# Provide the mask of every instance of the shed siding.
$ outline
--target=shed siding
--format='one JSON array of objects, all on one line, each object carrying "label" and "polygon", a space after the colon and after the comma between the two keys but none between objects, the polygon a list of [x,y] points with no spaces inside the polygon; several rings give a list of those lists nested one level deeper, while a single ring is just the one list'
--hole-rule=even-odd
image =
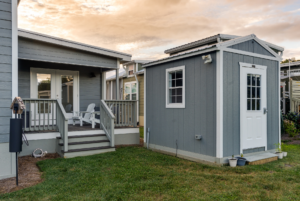
[{"label": "shed siding", "polygon": [[72,64],[90,66],[100,67],[117,68],[117,59],[111,57],[96,55],[98,54],[83,51],[65,47],[47,43],[29,39],[25,38],[19,37],[19,58],[24,59],[40,61],[52,62],[59,63]]},{"label": "shed siding", "polygon": [[[213,59],[213,64],[204,64],[201,55],[162,64],[147,68],[146,79],[147,94],[146,99],[146,115],[147,125],[150,129],[150,144],[153,144],[176,149],[176,140],[178,145],[178,149],[186,151],[193,152],[210,156],[216,156],[216,61],[216,54],[214,51],[211,55]],[[184,109],[166,109],[166,69],[181,66],[185,65],[186,105]],[[202,141],[195,140],[195,133],[203,136]]]},{"label": "shed siding", "polygon": [[11,117],[11,112],[9,108],[11,103],[12,95],[12,26],[11,15],[12,17],[11,8],[11,1],[0,1],[0,143],[4,143],[9,141],[9,120]]},{"label": "shed siding", "polygon": [[264,55],[274,57],[274,55],[273,55],[262,46],[254,40],[251,40],[244,42],[230,46],[229,48],[245,51],[255,53]]},{"label": "shed siding", "polygon": [[[30,98],[30,67],[44,68],[62,70],[68,70],[79,71],[79,83],[80,107],[80,111],[85,111],[90,103],[95,103],[97,108],[99,106],[101,95],[101,69],[90,67],[84,67],[68,65],[56,64],[40,62],[29,61],[19,60],[19,96],[23,98]],[[91,78],[90,75],[91,71],[95,73],[96,77]]]},{"label": "shed siding", "polygon": [[278,71],[278,62],[270,60],[248,56],[234,53],[224,52],[223,89],[223,99],[224,103],[223,110],[223,153],[224,157],[230,156],[233,154],[239,154],[240,150],[240,80],[240,69],[239,62],[243,62],[247,63],[267,66],[267,105],[268,109],[267,122],[267,138],[268,150],[276,148],[275,147],[274,143],[278,143],[279,139],[279,113],[278,109],[279,109]]}]

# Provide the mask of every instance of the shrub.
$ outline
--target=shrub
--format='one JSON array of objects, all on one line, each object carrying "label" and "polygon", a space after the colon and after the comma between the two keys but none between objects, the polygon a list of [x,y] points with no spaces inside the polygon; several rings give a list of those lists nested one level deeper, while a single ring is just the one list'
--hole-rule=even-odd
[{"label": "shrub", "polygon": [[289,134],[290,137],[295,137],[299,132],[299,131],[296,127],[294,122],[288,120],[284,120],[284,125],[285,131],[288,135]]},{"label": "shrub", "polygon": [[288,120],[293,122],[295,123],[295,127],[298,129],[300,129],[300,117],[298,113],[294,112],[290,112],[288,113],[283,116],[284,120]]}]

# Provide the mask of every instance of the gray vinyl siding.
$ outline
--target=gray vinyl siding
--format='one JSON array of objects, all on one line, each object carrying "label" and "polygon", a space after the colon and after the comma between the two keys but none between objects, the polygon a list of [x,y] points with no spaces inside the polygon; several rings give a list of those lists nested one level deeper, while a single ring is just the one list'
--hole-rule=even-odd
[{"label": "gray vinyl siding", "polygon": [[[146,93],[146,125],[150,130],[150,144],[159,145],[176,149],[176,139],[179,148],[177,149],[210,156],[216,156],[216,61],[216,54],[214,51],[211,55],[213,59],[213,64],[204,64],[201,55],[161,64],[147,68],[146,75]],[[166,109],[166,69],[185,65],[185,102],[186,100],[185,108],[176,109],[170,108]],[[195,139],[196,134],[203,136],[201,141]]]},{"label": "gray vinyl siding", "polygon": [[52,44],[47,43],[29,39],[25,38],[19,37],[19,58],[24,59],[30,60],[51,62],[58,63],[72,64],[89,66],[98,67],[117,68],[117,59],[115,58],[105,56],[101,56],[97,54],[83,51]]},{"label": "gray vinyl siding", "polygon": [[270,150],[275,148],[275,143],[278,143],[279,139],[279,104],[278,73],[279,69],[278,65],[278,61],[269,60],[265,59],[248,56],[234,53],[224,52],[223,75],[223,99],[224,103],[223,108],[223,151],[224,157],[230,156],[233,154],[240,154],[240,84],[240,69],[239,62],[243,62],[247,63],[267,66],[267,105],[268,109],[267,122],[267,149]]},{"label": "gray vinyl siding", "polygon": [[0,143],[9,142],[9,120],[11,117],[11,112],[9,108],[11,103],[12,97],[12,28],[11,15],[12,17],[11,10],[11,1],[4,0],[0,0]]},{"label": "gray vinyl siding", "polygon": [[267,50],[254,40],[250,40],[245,42],[244,42],[227,47],[230,48],[245,51],[260,54],[273,57],[275,56],[273,55]]},{"label": "gray vinyl siding", "polygon": [[[67,65],[39,62],[31,61],[19,60],[19,96],[23,98],[30,98],[30,67],[44,68],[62,70],[68,70],[79,71],[79,89],[80,111],[85,111],[90,103],[95,103],[98,108],[101,97],[101,69],[91,67]],[[96,77],[91,78],[90,75],[91,71],[95,73]]]}]

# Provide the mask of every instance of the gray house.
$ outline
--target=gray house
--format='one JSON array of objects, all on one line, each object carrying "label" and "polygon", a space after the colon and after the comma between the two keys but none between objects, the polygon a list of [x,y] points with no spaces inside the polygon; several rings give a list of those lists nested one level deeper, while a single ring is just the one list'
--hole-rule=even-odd
[{"label": "gray house", "polygon": [[[15,153],[9,153],[9,147],[10,119],[13,113],[9,108],[14,97],[20,96],[26,105],[26,109],[21,116],[25,122],[23,128],[29,142],[29,146],[23,145],[23,150],[18,156],[30,155],[34,149],[41,148],[49,153],[57,153],[66,158],[115,151],[115,145],[126,144],[139,144],[139,129],[137,128],[136,101],[114,101],[106,100],[106,83],[105,72],[114,70],[118,76],[120,64],[131,61],[131,55],[124,53],[46,35],[24,30],[18,30],[17,23],[17,0],[0,0],[0,121],[0,179],[11,177],[15,176]],[[95,110],[83,114],[91,103],[95,103]],[[87,124],[80,127],[79,122],[81,114]],[[116,87],[115,93],[117,98],[119,88]],[[73,119],[75,119],[75,125],[73,125]]]},{"label": "gray house", "polygon": [[259,155],[263,158],[275,156],[269,152],[274,152],[275,144],[280,142],[280,96],[279,92],[280,82],[280,66],[281,56],[284,49],[276,45],[261,40],[254,35],[241,37],[229,35],[220,34],[164,51],[170,55],[163,59],[144,64],[145,72],[145,141],[151,149],[170,154],[176,154],[181,157],[197,161],[203,161],[220,164],[227,163],[228,157],[242,153],[249,157]]}]

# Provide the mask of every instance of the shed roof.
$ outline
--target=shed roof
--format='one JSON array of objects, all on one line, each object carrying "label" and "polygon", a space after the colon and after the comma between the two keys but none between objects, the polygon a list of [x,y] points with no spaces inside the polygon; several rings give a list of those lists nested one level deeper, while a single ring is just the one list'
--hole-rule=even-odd
[{"label": "shed roof", "polygon": [[[272,49],[266,44],[266,42],[259,39],[253,34],[250,35],[241,37],[237,37],[232,39],[207,45],[203,45],[199,47],[193,48],[194,49],[191,48],[185,51],[182,51],[176,54],[157,60],[147,63],[143,64],[143,67],[148,67],[159,64],[188,57],[214,51],[227,49],[226,50],[227,52],[229,48],[226,48],[232,45],[238,44],[249,40],[254,40],[257,42],[274,56],[274,58],[267,56],[263,55],[265,59],[266,58],[271,59],[280,60],[282,59],[280,55],[279,55]],[[258,56],[258,54],[254,54],[254,56]]]},{"label": "shed roof", "polygon": [[[202,39],[189,43],[176,47],[167,50],[166,49],[164,53],[169,54],[174,54],[183,51],[198,47],[206,45],[209,45],[213,43],[219,43],[225,40],[229,40],[241,37],[241,36],[232,35],[224,34],[219,34],[212,36]],[[263,42],[269,47],[278,51],[283,51],[284,49],[284,48],[268,42],[264,41]]]},{"label": "shed roof", "polygon": [[71,48],[94,53],[103,55],[117,58],[121,60],[121,64],[127,62],[131,60],[132,55],[116,51],[103,48],[95,46],[88,45],[86,44],[73,41],[60,38],[47,35],[22,29],[18,29],[18,36],[21,37],[30,39],[44,42],[58,45]]}]

